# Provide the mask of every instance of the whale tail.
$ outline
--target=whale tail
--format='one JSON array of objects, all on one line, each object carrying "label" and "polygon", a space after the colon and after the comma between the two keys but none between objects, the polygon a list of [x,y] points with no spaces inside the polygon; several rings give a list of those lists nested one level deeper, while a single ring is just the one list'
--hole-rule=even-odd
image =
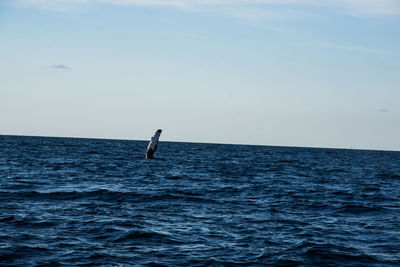
[{"label": "whale tail", "polygon": [[161,129],[158,129],[154,135],[151,139],[147,148],[146,157],[146,159],[150,159],[154,158],[153,156],[157,149],[158,142],[162,131]]}]

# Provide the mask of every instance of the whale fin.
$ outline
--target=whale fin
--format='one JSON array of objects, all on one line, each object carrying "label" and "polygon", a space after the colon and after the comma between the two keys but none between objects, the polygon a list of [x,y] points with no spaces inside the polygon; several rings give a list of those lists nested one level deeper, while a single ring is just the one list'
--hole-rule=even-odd
[{"label": "whale fin", "polygon": [[158,129],[154,135],[151,139],[147,148],[146,157],[146,159],[152,159],[155,152],[156,152],[159,139],[160,136],[162,131],[161,129]]}]

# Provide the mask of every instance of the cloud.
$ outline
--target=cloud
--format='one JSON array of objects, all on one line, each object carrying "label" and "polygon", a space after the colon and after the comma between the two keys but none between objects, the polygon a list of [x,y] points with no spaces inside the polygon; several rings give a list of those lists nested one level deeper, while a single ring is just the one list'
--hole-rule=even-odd
[{"label": "cloud", "polygon": [[367,53],[379,53],[388,52],[390,51],[384,50],[373,49],[369,48],[360,46],[356,46],[346,45],[334,43],[296,43],[296,45],[306,47],[324,48],[328,49],[345,50],[352,52]]},{"label": "cloud", "polygon": [[63,6],[102,3],[112,5],[127,5],[158,6],[170,6],[183,8],[216,7],[261,7],[274,6],[313,7],[320,7],[334,9],[339,12],[353,14],[399,15],[400,15],[400,0],[323,0],[325,1],[317,0],[18,0],[21,2],[28,3],[44,7],[62,8]]},{"label": "cloud", "polygon": [[269,21],[280,21],[298,19],[310,18],[311,14],[307,12],[302,11],[293,9],[275,8],[271,9],[252,7],[233,6],[235,7],[228,7],[218,9],[227,15],[234,17],[245,20],[256,21],[268,20]]},{"label": "cloud", "polygon": [[55,65],[50,66],[55,69],[66,70],[71,70],[71,68],[62,64],[59,64]]},{"label": "cloud", "polygon": [[389,112],[389,110],[387,109],[381,109],[378,111],[383,112]]}]

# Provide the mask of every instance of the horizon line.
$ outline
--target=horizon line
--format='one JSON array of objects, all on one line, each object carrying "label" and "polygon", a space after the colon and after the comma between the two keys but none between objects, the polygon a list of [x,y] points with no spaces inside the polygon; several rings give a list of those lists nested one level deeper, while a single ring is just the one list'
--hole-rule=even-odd
[{"label": "horizon line", "polygon": [[[234,143],[205,142],[186,141],[163,140],[159,142],[179,143],[200,144],[224,145],[248,146],[253,146],[274,147],[297,148],[316,149],[320,149],[343,150],[352,150],[371,151],[394,152],[400,152],[400,150],[390,149],[376,149],[360,148],[330,147],[308,146],[284,145],[276,145],[256,144]],[[104,140],[127,141],[134,141],[147,142],[150,140],[142,140],[123,138],[98,137],[89,137],[67,136],[53,136],[49,135],[49,136],[36,135],[14,134],[4,134],[0,133],[0,136],[21,137],[27,137],[50,138],[56,138],[79,139],[89,139]]]}]

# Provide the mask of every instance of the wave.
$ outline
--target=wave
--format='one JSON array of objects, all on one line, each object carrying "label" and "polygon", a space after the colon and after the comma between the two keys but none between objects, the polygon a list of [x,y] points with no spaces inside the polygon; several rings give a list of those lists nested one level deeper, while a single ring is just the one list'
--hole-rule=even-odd
[{"label": "wave", "polygon": [[122,199],[136,199],[144,196],[141,194],[130,192],[126,192],[112,191],[104,189],[97,189],[99,190],[87,191],[52,191],[48,192],[32,191],[22,191],[6,192],[2,192],[1,196],[4,198],[17,199],[43,200],[65,200],[88,199],[93,198],[99,200],[113,200],[111,201]]},{"label": "wave", "polygon": [[202,194],[194,192],[178,190],[152,191],[151,190],[147,193],[141,193],[121,191],[115,191],[104,189],[99,189],[91,191],[55,191],[43,192],[31,190],[28,191],[0,192],[0,198],[7,199],[21,200],[52,201],[54,200],[59,201],[86,200],[105,201],[109,202],[128,201],[143,202],[166,201],[178,201],[204,203],[221,203],[222,200],[213,199],[212,196],[206,196]]},{"label": "wave", "polygon": [[361,214],[359,213],[372,213],[377,212],[382,213],[380,212],[388,211],[385,207],[374,205],[354,204],[346,204],[337,209],[337,211],[340,213]]},{"label": "wave", "polygon": [[184,243],[173,237],[173,235],[167,233],[163,233],[155,231],[136,230],[132,230],[118,236],[111,240],[111,242],[118,243],[130,243],[134,244],[141,243],[146,243],[148,244],[154,242],[154,243],[175,244],[182,244]]}]

